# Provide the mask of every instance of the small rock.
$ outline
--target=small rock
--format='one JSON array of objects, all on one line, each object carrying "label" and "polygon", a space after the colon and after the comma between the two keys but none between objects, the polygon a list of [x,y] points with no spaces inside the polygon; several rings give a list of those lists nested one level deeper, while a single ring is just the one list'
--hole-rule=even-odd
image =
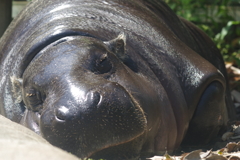
[{"label": "small rock", "polygon": [[224,141],[226,141],[230,139],[230,137],[231,137],[235,134],[232,132],[227,132],[223,134],[222,139]]}]

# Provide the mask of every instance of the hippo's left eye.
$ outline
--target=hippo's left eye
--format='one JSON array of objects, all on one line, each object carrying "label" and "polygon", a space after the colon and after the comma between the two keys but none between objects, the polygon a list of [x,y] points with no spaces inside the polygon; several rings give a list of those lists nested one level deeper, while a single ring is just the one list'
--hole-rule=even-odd
[{"label": "hippo's left eye", "polygon": [[29,89],[29,93],[28,91],[25,96],[26,96],[27,102],[27,106],[31,108],[30,109],[34,111],[38,111],[42,106],[41,104],[43,103],[42,98],[40,92],[33,89],[31,89],[30,91]]},{"label": "hippo's left eye", "polygon": [[112,68],[112,65],[107,55],[108,54],[102,54],[99,59],[96,60],[96,63],[94,68],[94,72],[96,72],[101,74],[109,72]]}]

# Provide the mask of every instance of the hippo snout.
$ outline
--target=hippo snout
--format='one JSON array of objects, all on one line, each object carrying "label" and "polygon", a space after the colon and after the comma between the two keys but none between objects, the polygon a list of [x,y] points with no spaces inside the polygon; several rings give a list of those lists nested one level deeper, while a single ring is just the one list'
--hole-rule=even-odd
[{"label": "hippo snout", "polygon": [[41,135],[54,145],[71,152],[81,157],[88,157],[103,149],[110,148],[117,145],[126,143],[142,135],[146,129],[146,118],[137,101],[120,85],[116,83],[113,83],[97,87],[86,92],[82,92],[82,97],[77,97],[81,94],[68,92],[68,94],[63,94],[62,98],[52,104],[53,107],[49,106],[45,106],[45,109],[42,113],[40,119],[40,127]]},{"label": "hippo snout", "polygon": [[[69,108],[69,107],[61,105],[59,106],[54,109],[54,113],[57,121],[65,121],[71,118],[72,117],[73,117],[72,113]],[[89,107],[93,107],[93,108],[98,106],[101,100],[101,94],[97,91],[89,91],[86,95],[85,101],[87,106]]]},{"label": "hippo snout", "polygon": [[68,117],[70,116],[69,113],[70,115],[69,110],[69,109],[64,106],[61,106],[55,109],[55,116],[57,120],[61,121],[65,121],[67,118]]}]

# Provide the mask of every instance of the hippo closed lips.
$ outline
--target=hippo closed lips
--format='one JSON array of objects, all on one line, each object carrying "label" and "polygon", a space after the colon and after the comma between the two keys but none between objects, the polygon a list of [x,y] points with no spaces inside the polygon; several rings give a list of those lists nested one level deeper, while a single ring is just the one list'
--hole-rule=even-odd
[{"label": "hippo closed lips", "polygon": [[162,1],[114,0],[99,0],[95,1],[85,0],[35,0],[14,20],[0,41],[0,81],[0,113],[12,120],[18,122],[31,129],[46,139],[51,143],[82,158],[131,159],[159,154],[176,149],[181,143],[190,144],[196,144],[207,143],[223,129],[230,116],[234,115],[226,79],[226,73],[221,56],[211,40],[201,31],[192,24],[183,19],[177,17]]}]

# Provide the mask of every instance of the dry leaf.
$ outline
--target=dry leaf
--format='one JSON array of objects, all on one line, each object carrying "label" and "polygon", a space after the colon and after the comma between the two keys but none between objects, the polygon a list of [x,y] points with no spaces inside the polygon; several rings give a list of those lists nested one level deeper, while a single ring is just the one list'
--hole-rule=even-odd
[{"label": "dry leaf", "polygon": [[233,142],[231,142],[226,145],[227,151],[228,153],[236,151],[235,150],[236,145],[237,147],[237,143]]},{"label": "dry leaf", "polygon": [[164,156],[166,159],[167,160],[173,160],[173,159],[167,152],[167,150],[164,155]]},{"label": "dry leaf", "polygon": [[222,155],[213,154],[209,157],[205,159],[208,160],[227,160],[227,158],[222,156]]},{"label": "dry leaf", "polygon": [[211,155],[212,151],[212,149],[206,152],[201,152],[200,155],[201,158],[204,159]]},{"label": "dry leaf", "polygon": [[201,160],[200,153],[201,152],[203,151],[201,150],[196,150],[191,152],[186,156],[185,156],[183,160]]},{"label": "dry leaf", "polygon": [[190,153],[183,153],[181,156],[181,160],[185,160],[183,159]]},{"label": "dry leaf", "polygon": [[232,156],[227,160],[240,160],[240,158],[236,156]]},{"label": "dry leaf", "polygon": [[224,155],[223,154],[226,148],[223,148],[219,150],[218,151],[217,153],[220,155]]}]

